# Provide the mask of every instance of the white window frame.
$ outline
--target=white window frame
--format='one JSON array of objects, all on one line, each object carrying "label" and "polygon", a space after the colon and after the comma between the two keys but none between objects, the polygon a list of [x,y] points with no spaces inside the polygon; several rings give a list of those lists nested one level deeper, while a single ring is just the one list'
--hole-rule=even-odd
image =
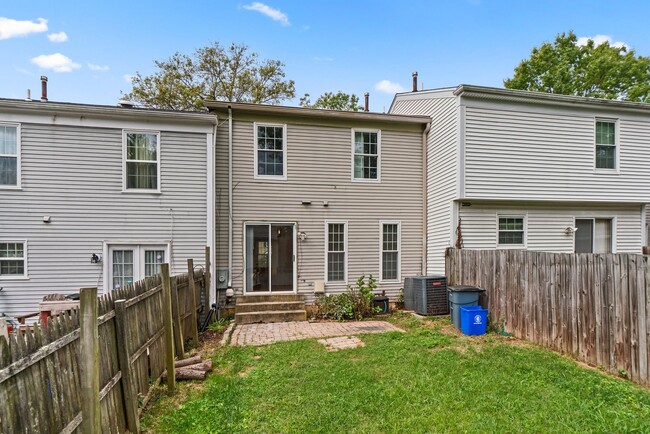
[{"label": "white window frame", "polygon": [[[381,130],[377,129],[356,129],[352,128],[351,131],[351,182],[364,182],[377,183],[381,182]],[[377,133],[377,179],[365,178],[355,178],[355,136],[357,132],[364,133]]]},{"label": "white window frame", "polygon": [[[137,130],[125,129],[122,133],[123,155],[122,160],[123,158],[122,193],[147,193],[152,194],[161,193],[161,154],[161,136],[160,131],[150,130]],[[157,166],[157,189],[145,189],[127,188],[127,136],[129,134],[136,134],[157,135],[157,158],[156,162]],[[150,160],[128,160],[132,162],[142,162],[153,163]]]},{"label": "white window frame", "polygon": [[[527,247],[528,224],[527,214],[519,213],[505,213],[501,214],[496,214],[496,243],[497,249],[526,249]],[[523,219],[523,244],[499,244],[499,220],[502,218],[519,218]]]},{"label": "white window frame", "polygon": [[[325,254],[324,263],[325,261],[324,277],[325,283],[338,284],[346,285],[348,282],[348,269],[349,255],[348,232],[349,232],[347,220],[326,220],[324,228],[324,248]],[[343,224],[344,226],[344,280],[342,281],[330,281],[328,272],[329,264],[328,258],[329,248],[329,224]]]},{"label": "white window frame", "polygon": [[[27,240],[7,239],[0,239],[0,243],[15,243],[23,245],[23,253],[24,271],[22,275],[0,275],[0,281],[19,280],[29,280],[28,267],[28,244]],[[16,260],[21,258],[5,258],[8,260]]]},{"label": "white window frame", "polygon": [[[611,118],[594,118],[593,131],[594,136],[593,141],[594,145],[593,152],[593,163],[594,171],[600,173],[618,174],[620,169],[620,135],[619,120]],[[613,145],[615,149],[615,168],[600,168],[596,167],[597,161],[596,151],[598,146],[607,146],[605,145],[598,145],[596,142],[597,136],[596,131],[598,122],[611,123],[615,124],[615,144]]]},{"label": "white window frame", "polygon": [[[588,212],[584,214],[577,214],[573,216],[573,226],[576,227],[576,219],[585,220],[593,220],[592,229],[592,252],[593,250],[593,245],[595,238],[595,220],[611,220],[611,243],[612,253],[617,253],[617,215],[594,213],[588,213]],[[572,252],[575,252],[575,232],[572,238]]]},{"label": "white window frame", "polygon": [[103,242],[103,283],[104,293],[108,294],[113,290],[112,285],[112,254],[113,250],[134,250],[134,282],[144,278],[144,271],[145,267],[144,262],[145,257],[144,254],[145,250],[165,250],[165,263],[170,263],[170,274],[173,273],[173,262],[171,256],[171,242],[168,240],[146,240],[140,241],[118,240],[108,240]]},{"label": "white window frame", "polygon": [[[259,122],[254,122],[254,141],[253,145],[254,157],[254,165],[253,169],[254,173],[254,179],[267,180],[273,180],[286,181],[288,172],[287,161],[288,148],[287,125],[283,124]],[[258,175],[258,127],[281,127],[283,132],[283,175]]]},{"label": "white window frame", "polygon": [[0,185],[0,190],[17,190],[21,189],[21,128],[21,124],[4,122],[0,122],[0,126],[5,127],[16,127],[16,154],[0,154],[0,157],[15,157],[17,161],[17,177],[15,185]]},{"label": "white window frame", "polygon": [[[380,268],[379,275],[379,283],[394,283],[401,282],[401,221],[391,220],[385,221],[379,221],[379,264]],[[384,225],[397,225],[397,279],[383,279],[383,253],[385,252],[383,249],[383,243]],[[392,251],[385,251],[388,252],[394,252]]]}]

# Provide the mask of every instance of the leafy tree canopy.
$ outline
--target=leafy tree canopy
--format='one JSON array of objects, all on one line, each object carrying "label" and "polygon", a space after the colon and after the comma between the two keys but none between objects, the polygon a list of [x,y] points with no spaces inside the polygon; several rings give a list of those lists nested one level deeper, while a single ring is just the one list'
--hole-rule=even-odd
[{"label": "leafy tree canopy", "polygon": [[199,48],[191,55],[176,53],[165,61],[154,61],[157,71],[146,77],[138,72],[132,79],[132,90],[123,97],[145,107],[179,110],[203,110],[203,100],[207,99],[225,101],[276,104],[295,96],[294,80],[285,80],[284,63],[278,60],[260,60],[258,54],[250,51],[246,45],[233,43],[227,49],[217,42],[205,47]]},{"label": "leafy tree canopy", "polygon": [[325,109],[347,111],[358,111],[363,110],[363,106],[359,105],[359,98],[353,94],[349,94],[339,91],[335,94],[331,92],[324,93],[312,104],[310,99],[310,95],[306,94],[302,97],[300,99],[299,105],[303,107],[321,109]]},{"label": "leafy tree canopy", "polygon": [[633,101],[650,102],[650,58],[636,55],[635,51],[624,46],[612,46],[607,42],[597,45],[590,39],[586,45],[579,45],[576,35],[571,30],[568,34],[562,33],[557,35],[553,43],[546,42],[532,50],[529,58],[524,60],[516,67],[512,78],[503,81],[506,88],[580,96]]}]

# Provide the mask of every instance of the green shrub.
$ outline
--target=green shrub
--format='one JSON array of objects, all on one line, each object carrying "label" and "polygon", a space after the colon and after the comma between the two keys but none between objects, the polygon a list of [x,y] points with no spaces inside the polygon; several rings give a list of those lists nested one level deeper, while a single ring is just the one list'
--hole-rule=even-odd
[{"label": "green shrub", "polygon": [[357,280],[355,286],[347,285],[347,292],[339,294],[319,296],[316,301],[317,315],[319,318],[326,319],[343,320],[350,319],[360,320],[382,310],[374,306],[373,299],[373,292],[377,287],[376,281],[371,274],[369,275],[366,282],[366,276],[362,275]]}]

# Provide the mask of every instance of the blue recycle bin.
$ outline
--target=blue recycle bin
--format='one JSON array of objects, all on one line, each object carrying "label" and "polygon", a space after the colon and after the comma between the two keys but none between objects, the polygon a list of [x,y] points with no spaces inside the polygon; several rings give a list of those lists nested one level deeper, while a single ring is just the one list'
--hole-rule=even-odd
[{"label": "blue recycle bin", "polygon": [[460,329],[463,334],[473,336],[478,335],[482,335],[486,333],[488,309],[484,309],[480,306],[464,306],[460,308]]},{"label": "blue recycle bin", "polygon": [[453,324],[456,329],[460,330],[460,308],[464,306],[475,306],[479,305],[479,297],[481,293],[485,292],[485,290],[481,288],[473,286],[462,285],[458,286],[448,286],[448,298],[449,302],[451,319]]}]

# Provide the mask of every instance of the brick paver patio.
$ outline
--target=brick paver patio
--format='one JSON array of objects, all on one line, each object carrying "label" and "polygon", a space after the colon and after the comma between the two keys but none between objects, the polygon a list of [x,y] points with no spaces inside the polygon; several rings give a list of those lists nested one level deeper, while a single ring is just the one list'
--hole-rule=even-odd
[{"label": "brick paver patio", "polygon": [[344,322],[290,322],[259,324],[236,325],[230,339],[231,345],[244,346],[248,345],[257,346],[270,344],[281,341],[353,335],[367,333],[379,333],[391,331],[404,331],[389,323],[384,321]]}]

